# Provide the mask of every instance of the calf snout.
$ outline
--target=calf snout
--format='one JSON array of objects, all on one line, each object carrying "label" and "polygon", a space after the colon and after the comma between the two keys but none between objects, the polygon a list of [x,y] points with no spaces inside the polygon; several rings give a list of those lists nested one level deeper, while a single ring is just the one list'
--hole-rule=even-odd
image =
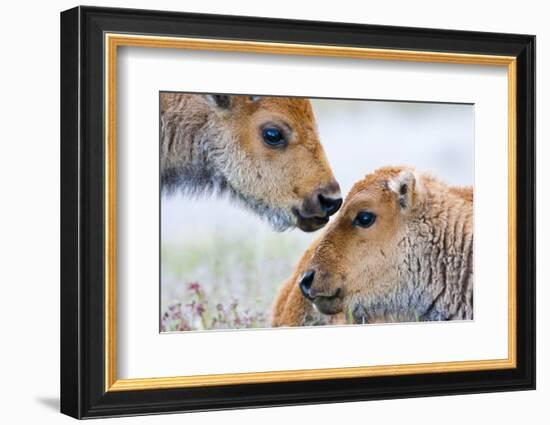
[{"label": "calf snout", "polygon": [[314,279],[315,273],[314,271],[310,270],[305,272],[300,280],[299,285],[301,291],[303,295],[307,298],[311,300],[313,300],[313,299],[310,295],[310,290]]},{"label": "calf snout", "polygon": [[309,270],[304,272],[299,281],[299,286],[301,291],[304,296],[313,303],[317,310],[324,314],[336,314],[342,311],[342,292],[341,288],[334,289],[329,286],[323,285],[323,282],[315,282],[315,276],[316,274],[314,270]]},{"label": "calf snout", "polygon": [[335,214],[340,208],[342,204],[342,199],[340,196],[336,197],[332,197],[319,193],[318,196],[318,200],[321,210],[329,216]]},{"label": "calf snout", "polygon": [[299,208],[294,208],[293,212],[297,219],[298,227],[302,230],[308,232],[317,230],[327,224],[330,216],[336,213],[340,208],[342,204],[342,197],[338,183],[332,182],[326,186],[315,191],[310,195],[304,199],[302,206]]}]

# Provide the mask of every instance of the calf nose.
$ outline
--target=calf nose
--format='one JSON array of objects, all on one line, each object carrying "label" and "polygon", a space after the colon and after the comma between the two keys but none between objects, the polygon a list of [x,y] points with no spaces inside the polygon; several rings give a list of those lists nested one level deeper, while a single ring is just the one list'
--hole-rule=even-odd
[{"label": "calf nose", "polygon": [[302,293],[306,298],[311,299],[313,298],[310,295],[310,290],[314,279],[315,273],[313,270],[309,270],[304,273],[301,278],[299,284],[300,289]]},{"label": "calf nose", "polygon": [[319,193],[318,197],[319,203],[322,211],[328,215],[332,215],[336,213],[340,208],[342,204],[342,198],[340,197],[333,198]]}]

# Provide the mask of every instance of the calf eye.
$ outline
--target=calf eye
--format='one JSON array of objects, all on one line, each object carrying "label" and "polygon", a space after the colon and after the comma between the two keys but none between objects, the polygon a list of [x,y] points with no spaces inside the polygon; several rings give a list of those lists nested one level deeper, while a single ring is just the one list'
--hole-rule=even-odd
[{"label": "calf eye", "polygon": [[367,228],[373,225],[376,219],[376,215],[374,213],[367,211],[362,211],[357,214],[357,215],[353,221],[353,225],[358,227]]},{"label": "calf eye", "polygon": [[268,145],[272,147],[281,147],[287,144],[283,134],[279,129],[272,127],[267,127],[262,130],[262,135],[264,142]]}]

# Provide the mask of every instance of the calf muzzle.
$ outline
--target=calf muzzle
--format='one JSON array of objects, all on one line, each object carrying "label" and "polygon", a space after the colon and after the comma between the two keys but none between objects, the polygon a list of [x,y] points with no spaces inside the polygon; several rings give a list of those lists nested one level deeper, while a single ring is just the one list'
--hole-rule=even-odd
[{"label": "calf muzzle", "polygon": [[315,270],[308,270],[300,277],[299,286],[301,291],[304,297],[305,297],[313,303],[319,312],[329,315],[340,313],[342,309],[343,302],[341,294],[342,292],[340,288],[330,291],[324,290],[314,286],[315,274]]},{"label": "calf muzzle", "polygon": [[304,200],[300,208],[293,208],[292,211],[297,220],[297,225],[302,231],[311,232],[319,229],[328,223],[329,217],[337,212],[340,208],[342,204],[342,199],[339,186],[335,181],[325,187],[316,190]]}]

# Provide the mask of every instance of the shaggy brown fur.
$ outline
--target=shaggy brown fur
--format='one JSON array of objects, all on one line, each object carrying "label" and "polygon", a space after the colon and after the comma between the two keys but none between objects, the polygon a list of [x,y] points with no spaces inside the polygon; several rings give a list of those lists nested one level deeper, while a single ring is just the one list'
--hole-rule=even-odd
[{"label": "shaggy brown fur", "polygon": [[[348,322],[363,323],[466,319],[473,319],[473,189],[451,187],[426,174],[419,174],[407,167],[384,167],[367,176],[353,187],[346,199],[341,211],[303,255],[293,274],[283,285],[273,306],[272,326],[293,326]],[[313,295],[313,303],[302,294],[298,283],[304,271],[315,271],[309,295]],[[374,224],[366,228],[359,227],[354,220],[361,211],[368,211],[377,215]]]},{"label": "shaggy brown fur", "polygon": [[[320,204],[319,195],[340,200],[340,192],[319,140],[314,114],[309,100],[296,98],[182,94],[178,93],[161,93],[161,182],[163,191],[168,193],[180,188],[188,193],[201,194],[207,192],[227,193],[261,216],[269,220],[275,229],[280,231],[295,226],[307,231],[317,230],[328,222],[328,215]],[[283,147],[268,147],[262,137],[262,130],[267,127],[276,127],[284,133],[287,145]]]}]

